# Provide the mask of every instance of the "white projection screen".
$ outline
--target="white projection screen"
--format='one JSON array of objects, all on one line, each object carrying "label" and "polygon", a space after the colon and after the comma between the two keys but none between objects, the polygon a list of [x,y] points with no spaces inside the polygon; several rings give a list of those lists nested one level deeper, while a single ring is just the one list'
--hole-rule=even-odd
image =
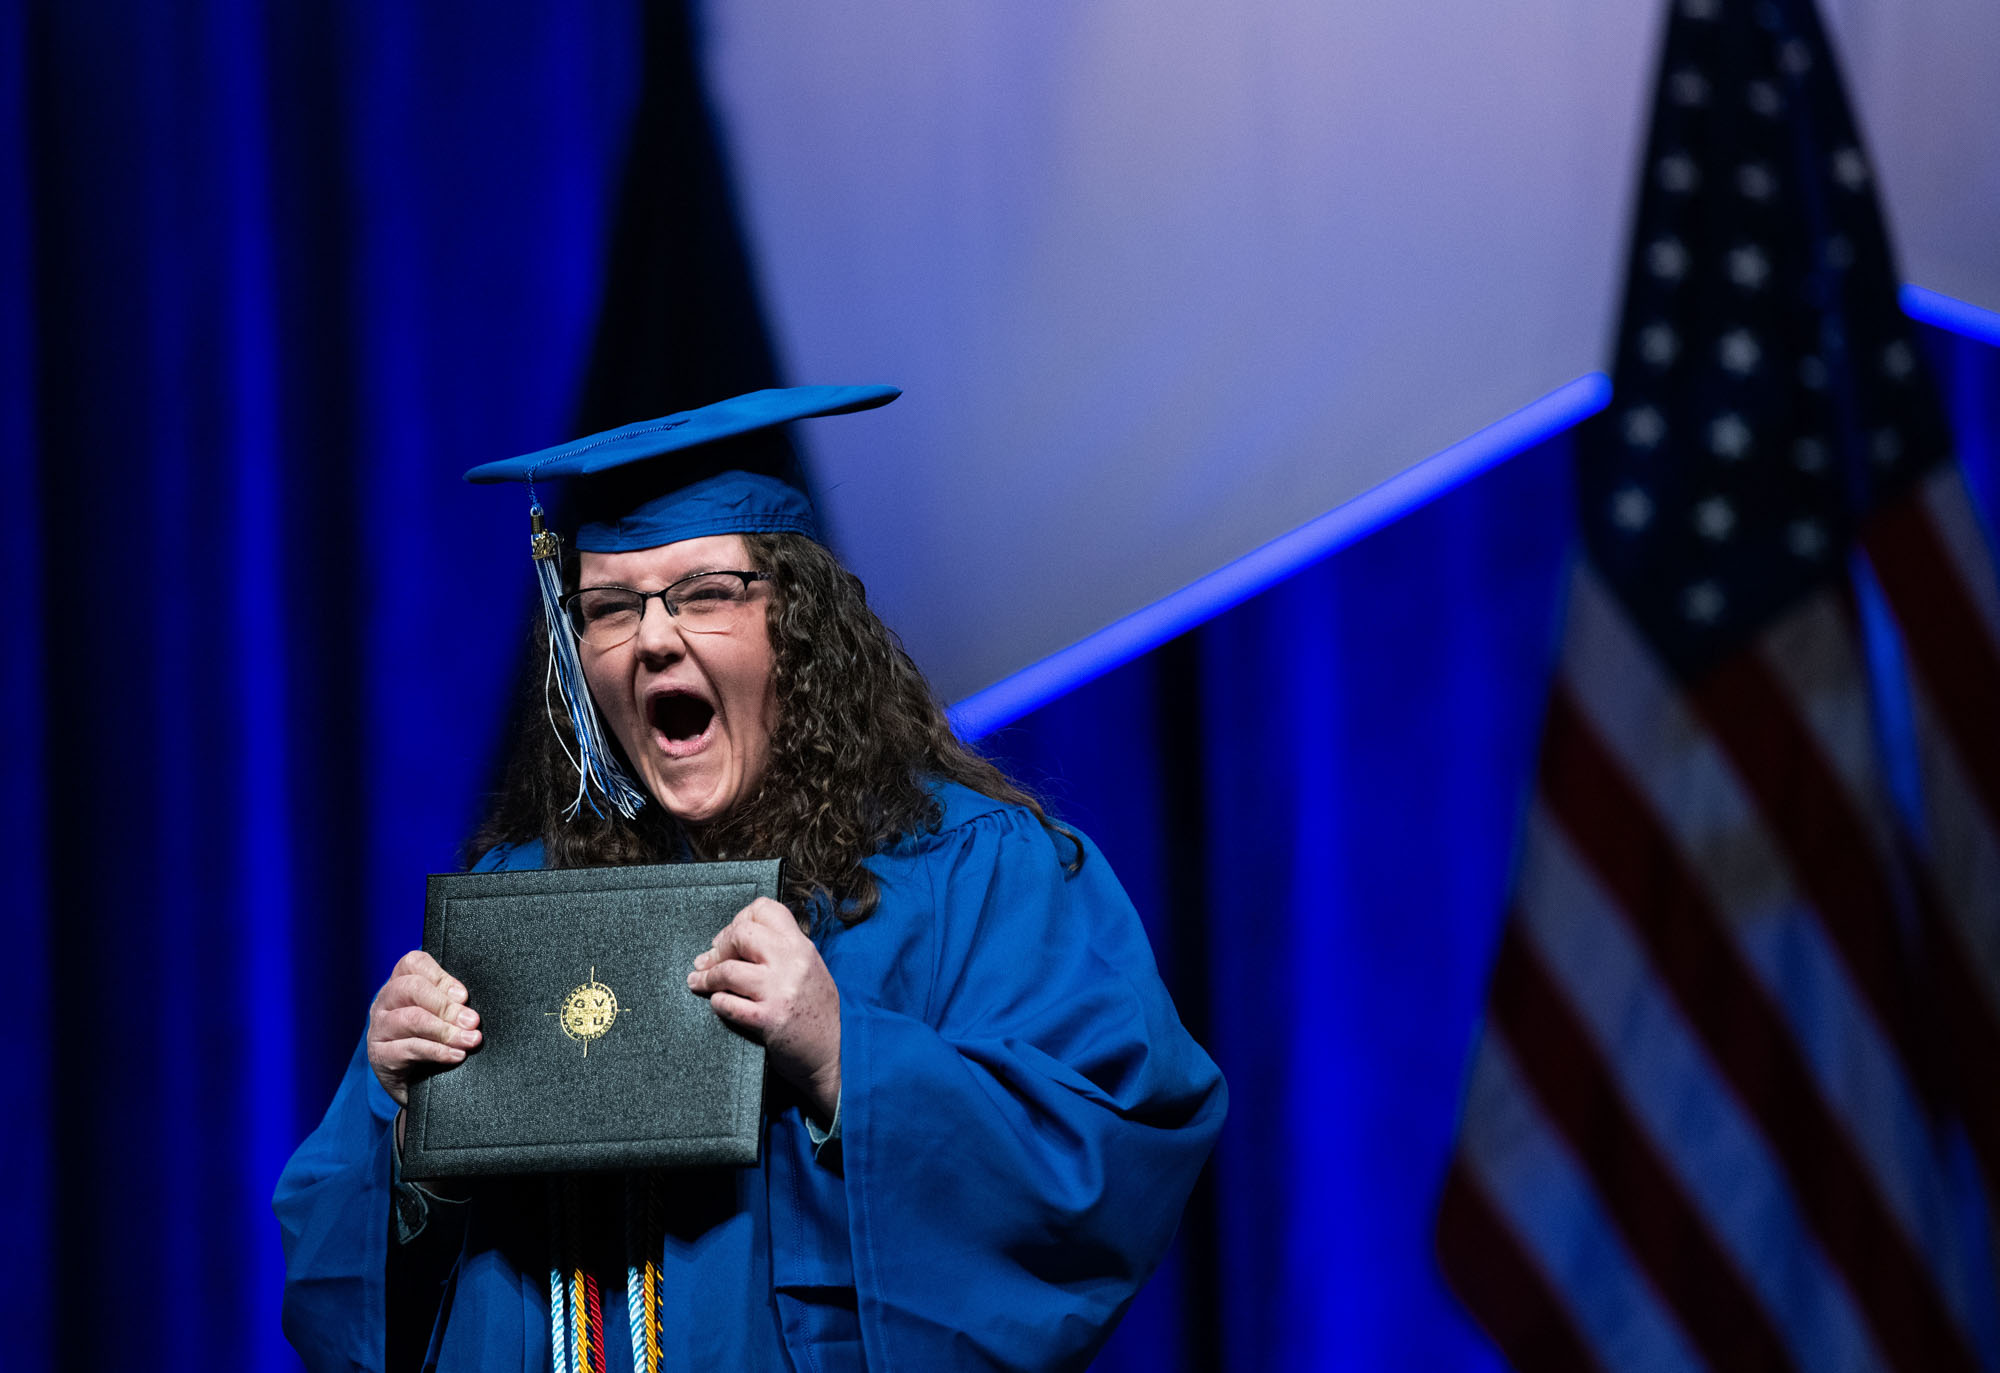
[{"label": "white projection screen", "polygon": [[[1348,501],[1605,362],[1662,7],[1597,0],[1064,0],[758,0],[706,8],[708,68],[763,289],[790,380],[902,384],[907,395],[886,411],[813,425],[805,439],[836,543],[948,700],[962,700]],[[2000,304],[2000,11],[1985,0],[1822,0],[1881,176],[1906,278],[1992,310]]]}]

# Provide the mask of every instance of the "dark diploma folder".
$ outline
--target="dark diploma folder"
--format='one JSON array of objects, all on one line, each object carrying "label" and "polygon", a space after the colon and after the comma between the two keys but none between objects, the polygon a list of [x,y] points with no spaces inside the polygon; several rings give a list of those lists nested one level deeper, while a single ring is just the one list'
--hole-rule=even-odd
[{"label": "dark diploma folder", "polygon": [[429,878],[424,948],[465,985],[481,1020],[482,1044],[460,1064],[418,1082],[411,1089],[403,1159],[403,1175],[413,1178],[757,1163],[765,1050],[729,1029],[685,983],[694,959],[741,908],[758,896],[778,897],[780,862],[772,861],[440,875]]}]

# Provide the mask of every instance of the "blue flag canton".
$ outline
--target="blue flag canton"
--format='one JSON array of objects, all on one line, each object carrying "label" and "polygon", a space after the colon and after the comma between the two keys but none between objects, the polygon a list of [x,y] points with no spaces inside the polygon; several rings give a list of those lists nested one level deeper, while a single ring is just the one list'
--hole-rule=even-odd
[{"label": "blue flag canton", "polygon": [[1678,0],[1668,22],[1615,360],[1613,403],[1580,432],[1577,479],[1586,544],[1592,560],[1669,663],[1686,677],[1702,673],[1819,586],[1841,575],[1859,522],[1950,455],[1948,432],[1913,325],[1903,313],[1870,165],[1851,118],[1831,49],[1809,0]]}]

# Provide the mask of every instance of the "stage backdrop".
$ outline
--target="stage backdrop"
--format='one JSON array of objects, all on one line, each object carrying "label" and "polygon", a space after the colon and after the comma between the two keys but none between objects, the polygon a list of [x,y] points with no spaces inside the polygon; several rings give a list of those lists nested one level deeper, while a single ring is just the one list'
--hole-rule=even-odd
[{"label": "stage backdrop", "polygon": [[[958,700],[1283,534],[1605,362],[1665,1],[1319,0],[1084,0],[1074,4],[773,1],[712,7],[712,67],[780,340],[798,375],[899,380],[911,392],[893,419],[829,429],[814,449],[837,536],[947,694]],[[2000,8],[1981,0],[1829,0],[1908,279],[2000,311]]]}]

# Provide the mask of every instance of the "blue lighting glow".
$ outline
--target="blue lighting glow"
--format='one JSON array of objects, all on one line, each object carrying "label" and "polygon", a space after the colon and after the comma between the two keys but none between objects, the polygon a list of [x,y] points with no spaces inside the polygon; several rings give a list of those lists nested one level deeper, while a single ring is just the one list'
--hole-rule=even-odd
[{"label": "blue lighting glow", "polygon": [[[1590,372],[1357,497],[1193,583],[952,706],[950,717],[961,737],[975,740],[1200,624],[1500,462],[1586,418],[1609,403],[1612,383],[1603,373]],[[2000,347],[2000,314],[1920,286],[1905,284],[1900,291],[1900,304],[1909,318]]]},{"label": "blue lighting glow", "polygon": [[1933,325],[1994,346],[2000,346],[2000,314],[1920,286],[1905,284],[1900,291],[1900,304],[1905,313],[1914,320]]},{"label": "blue lighting glow", "polygon": [[974,740],[1214,617],[1511,456],[1566,429],[1609,404],[1611,380],[1602,373],[1588,373],[1317,518],[1064,649],[956,703],[949,714],[960,737]]}]

